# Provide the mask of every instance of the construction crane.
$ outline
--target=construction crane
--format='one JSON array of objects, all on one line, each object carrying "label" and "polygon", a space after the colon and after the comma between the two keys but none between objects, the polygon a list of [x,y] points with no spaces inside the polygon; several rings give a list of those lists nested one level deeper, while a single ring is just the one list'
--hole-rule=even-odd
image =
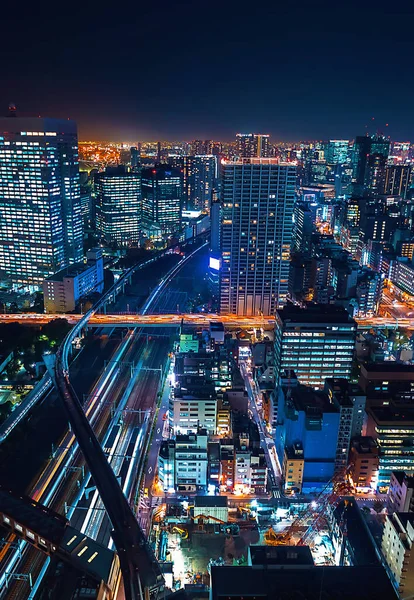
[{"label": "construction crane", "polygon": [[[325,525],[328,506],[334,507],[343,495],[352,495],[352,489],[346,478],[346,472],[342,471],[336,474],[326,485],[320,493],[308,506],[304,513],[297,517],[287,529],[280,533],[276,532],[272,527],[267,530],[264,535],[265,543],[272,546],[281,545],[310,545],[318,533]],[[297,540],[299,534],[299,541],[295,541],[295,535]]]}]

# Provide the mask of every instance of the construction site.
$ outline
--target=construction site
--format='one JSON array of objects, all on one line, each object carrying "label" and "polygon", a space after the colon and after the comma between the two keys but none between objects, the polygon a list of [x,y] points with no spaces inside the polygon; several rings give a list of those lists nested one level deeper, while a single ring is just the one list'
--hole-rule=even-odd
[{"label": "construction site", "polygon": [[249,546],[259,545],[276,546],[309,546],[315,566],[349,566],[377,563],[372,536],[352,494],[352,490],[342,476],[336,476],[325,487],[311,502],[295,501],[291,499],[238,501],[237,505],[223,496],[200,496],[174,504],[161,504],[154,509],[151,542],[158,559],[164,566],[166,581],[174,588],[193,586],[209,587],[211,565],[246,565]]}]

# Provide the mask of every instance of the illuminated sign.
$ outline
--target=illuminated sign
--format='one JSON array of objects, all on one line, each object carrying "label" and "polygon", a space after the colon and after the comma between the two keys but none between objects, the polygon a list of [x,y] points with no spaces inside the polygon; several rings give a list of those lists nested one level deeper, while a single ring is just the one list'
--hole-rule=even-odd
[{"label": "illuminated sign", "polygon": [[209,267],[214,270],[219,271],[220,269],[220,259],[210,257],[209,263]]}]

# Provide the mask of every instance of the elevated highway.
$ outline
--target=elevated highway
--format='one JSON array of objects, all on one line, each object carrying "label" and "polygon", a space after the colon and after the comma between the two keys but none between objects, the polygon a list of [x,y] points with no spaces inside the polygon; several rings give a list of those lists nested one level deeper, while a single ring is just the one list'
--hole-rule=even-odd
[{"label": "elevated highway", "polygon": [[[44,314],[28,313],[0,315],[0,323],[15,322],[31,325],[43,325],[57,318],[64,318],[74,325],[82,324],[78,331],[89,326],[110,327],[176,327],[182,324],[208,326],[210,322],[221,321],[227,329],[244,328],[259,328],[270,329],[274,327],[275,321],[275,316],[254,316],[220,315],[215,313],[159,314],[131,314],[102,314],[95,312],[85,321],[84,315],[68,314]],[[356,319],[359,329],[378,328],[387,328],[392,329],[399,328],[414,330],[414,317],[405,317],[401,318],[381,316],[373,316],[375,317]]]}]

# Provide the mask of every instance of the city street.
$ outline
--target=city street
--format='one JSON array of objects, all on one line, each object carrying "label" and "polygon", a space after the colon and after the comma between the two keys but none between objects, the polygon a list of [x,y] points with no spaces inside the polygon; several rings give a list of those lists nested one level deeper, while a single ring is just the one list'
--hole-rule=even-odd
[{"label": "city street", "polygon": [[260,394],[252,378],[248,365],[245,361],[240,360],[239,364],[241,373],[244,379],[249,398],[249,408],[252,412],[253,418],[257,425],[259,430],[261,446],[265,453],[271,487],[273,493],[276,497],[280,497],[280,490],[281,470],[274,446],[274,441],[265,430],[257,408],[257,404],[260,399]]}]

